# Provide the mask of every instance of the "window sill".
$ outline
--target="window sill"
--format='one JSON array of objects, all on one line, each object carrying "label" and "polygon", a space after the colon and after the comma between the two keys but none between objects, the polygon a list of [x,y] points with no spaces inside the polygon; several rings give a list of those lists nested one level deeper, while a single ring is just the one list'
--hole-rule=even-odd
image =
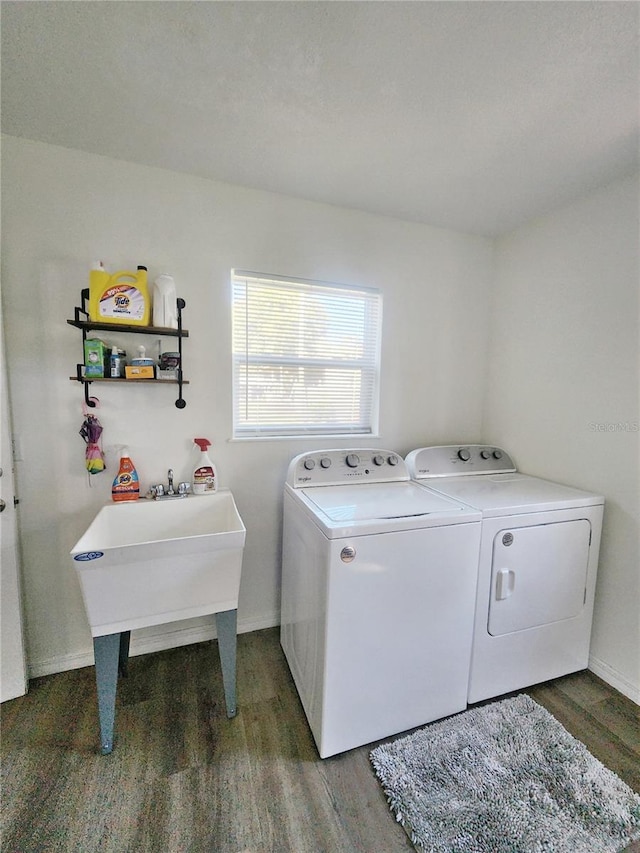
[{"label": "window sill", "polygon": [[368,440],[378,440],[382,437],[378,433],[366,434],[349,434],[340,433],[338,434],[301,434],[282,436],[253,436],[233,437],[226,439],[227,443],[265,442],[282,441],[297,441],[301,440],[312,441],[337,440],[344,441],[349,440],[354,447],[354,439],[357,446],[364,446]]}]

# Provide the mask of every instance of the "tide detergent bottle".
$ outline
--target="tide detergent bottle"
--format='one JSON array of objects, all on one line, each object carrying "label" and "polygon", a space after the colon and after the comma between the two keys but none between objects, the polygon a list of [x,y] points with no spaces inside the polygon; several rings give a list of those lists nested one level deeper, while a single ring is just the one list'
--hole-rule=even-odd
[{"label": "tide detergent bottle", "polygon": [[138,474],[132,461],[127,447],[122,447],[119,469],[117,474],[113,481],[112,488],[112,500],[115,502],[138,500],[140,495],[140,490]]},{"label": "tide detergent bottle", "polygon": [[148,326],[150,322],[151,304],[147,280],[147,268],[139,265],[136,272],[120,271],[111,275],[105,269],[102,262],[97,262],[90,271],[89,302],[89,318],[93,322]]}]

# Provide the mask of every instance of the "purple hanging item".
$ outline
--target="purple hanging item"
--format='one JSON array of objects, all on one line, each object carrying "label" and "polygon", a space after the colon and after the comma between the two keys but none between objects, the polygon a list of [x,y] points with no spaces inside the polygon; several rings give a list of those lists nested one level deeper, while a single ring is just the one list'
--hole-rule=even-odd
[{"label": "purple hanging item", "polygon": [[106,468],[103,452],[99,443],[103,428],[96,416],[87,414],[79,432],[87,445],[85,455],[87,471],[91,474],[96,474],[101,472]]}]

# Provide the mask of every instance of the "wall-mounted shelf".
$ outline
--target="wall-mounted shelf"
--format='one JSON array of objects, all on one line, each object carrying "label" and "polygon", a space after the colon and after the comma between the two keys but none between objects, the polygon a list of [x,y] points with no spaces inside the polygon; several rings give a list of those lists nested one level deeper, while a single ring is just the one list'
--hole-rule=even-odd
[{"label": "wall-mounted shelf", "polygon": [[66,323],[81,330],[83,342],[83,359],[84,357],[84,344],[87,338],[87,331],[104,331],[114,333],[129,333],[139,335],[153,335],[157,337],[173,337],[178,339],[179,364],[175,380],[159,379],[129,379],[118,377],[85,377],[82,372],[84,364],[76,364],[76,376],[71,376],[69,380],[83,382],[85,402],[88,407],[95,407],[95,402],[89,397],[89,386],[92,382],[123,383],[134,385],[141,383],[161,385],[177,384],[179,388],[179,396],[175,403],[177,408],[183,408],[187,405],[182,395],[182,387],[190,383],[183,379],[182,360],[182,339],[189,336],[189,332],[182,327],[182,311],[187,303],[182,299],[177,299],[177,315],[178,325],[177,329],[173,328],[97,322],[91,321],[86,306],[89,299],[89,289],[83,289],[81,293],[82,305],[74,308],[74,319],[68,319]]},{"label": "wall-mounted shelf", "polygon": [[[76,318],[74,319],[68,319],[67,323],[77,328],[87,331],[106,331],[111,332],[116,331],[120,332],[153,335],[161,337],[166,336],[178,337],[178,330],[173,328],[149,326],[141,326],[129,324],[120,324],[93,322]],[[189,331],[183,328],[180,333],[180,337],[189,337]],[[82,309],[74,308],[77,313]],[[184,300],[177,300],[182,302],[184,306]]]},{"label": "wall-mounted shelf", "polygon": [[[178,384],[179,379],[163,379],[161,380],[153,378],[127,379],[123,377],[87,377],[81,375],[68,377],[73,381],[79,381],[88,384],[95,382],[118,383],[118,382],[125,383],[129,385],[136,384],[136,385],[146,383],[167,385]],[[182,379],[182,385],[188,385],[190,381]],[[79,368],[84,365],[78,365]]]}]

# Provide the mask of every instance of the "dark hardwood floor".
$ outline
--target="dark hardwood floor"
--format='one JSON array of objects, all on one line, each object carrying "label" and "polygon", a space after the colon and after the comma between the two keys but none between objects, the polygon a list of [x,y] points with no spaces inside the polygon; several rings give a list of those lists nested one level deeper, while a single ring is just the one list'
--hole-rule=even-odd
[{"label": "dark hardwood floor", "polygon": [[[396,823],[369,763],[369,746],[320,761],[280,647],[278,628],[240,635],[238,643],[238,716],[231,721],[226,718],[216,643],[204,643],[130,659],[129,678],[119,681],[115,749],[109,757],[98,754],[98,730],[94,671],[91,667],[32,680],[28,695],[2,705],[2,853],[52,853],[56,851],[134,853],[397,853],[414,850],[401,826]],[[527,690],[598,758],[640,794],[640,708],[586,671]],[[637,841],[629,850],[640,851]]]}]

